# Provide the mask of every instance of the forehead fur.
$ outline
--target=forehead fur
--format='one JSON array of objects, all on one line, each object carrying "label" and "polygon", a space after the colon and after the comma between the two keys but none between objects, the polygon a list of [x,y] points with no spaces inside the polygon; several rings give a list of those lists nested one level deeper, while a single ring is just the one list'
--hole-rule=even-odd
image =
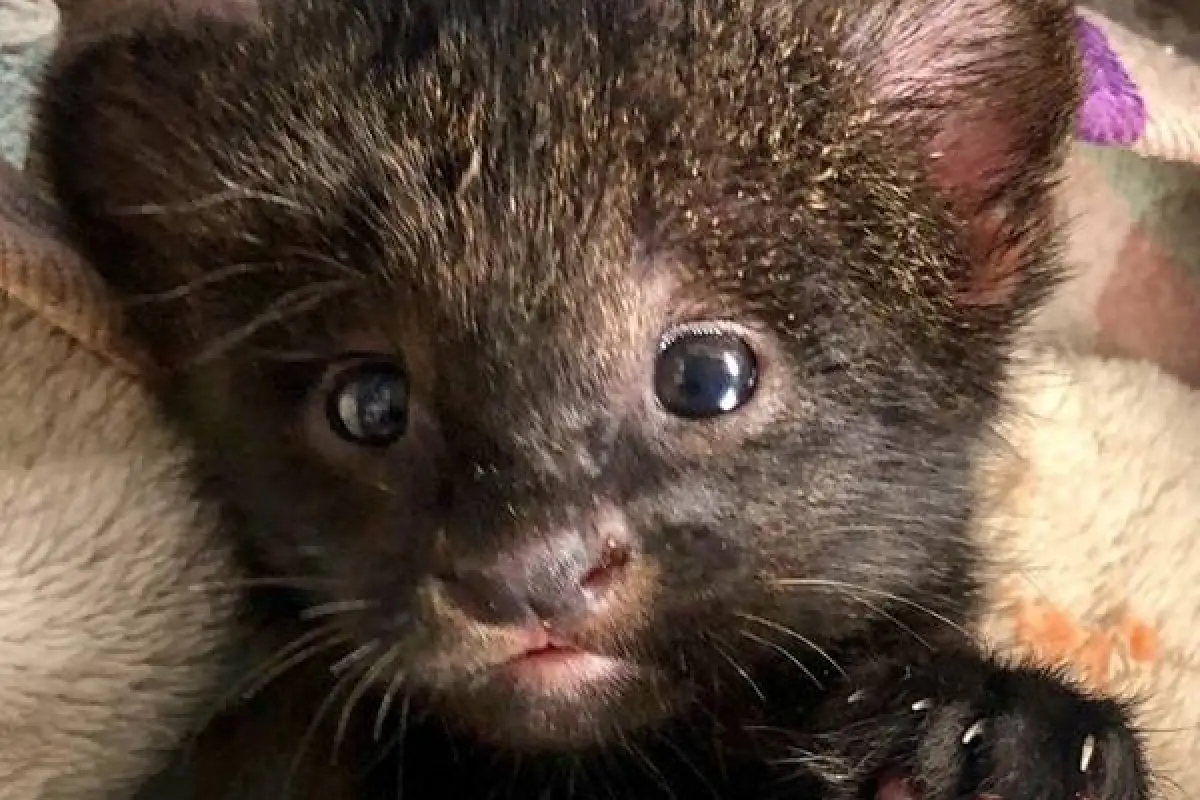
[{"label": "forehead fur", "polygon": [[[623,235],[612,254],[630,260],[636,234],[647,246],[696,248],[695,234],[721,225],[705,208],[720,202],[730,214],[757,204],[827,215],[841,185],[859,195],[884,179],[878,136],[865,98],[854,93],[854,72],[828,53],[813,25],[773,20],[794,4],[757,2],[689,4],[614,2],[488,4],[458,0],[415,15],[408,4],[347,4],[308,10],[295,25],[231,31],[218,24],[177,41],[164,37],[117,69],[150,74],[169,81],[133,121],[114,114],[114,124],[138,127],[140,173],[156,171],[161,179],[111,187],[109,205],[136,207],[225,191],[274,195],[284,203],[211,204],[181,221],[191,241],[227,237],[230,222],[254,231],[289,207],[300,225],[349,216],[384,237],[398,261],[443,261],[449,244],[485,249],[463,264],[459,279],[490,284],[518,277],[539,284],[561,271],[563,257]],[[116,106],[138,103],[109,70],[107,92]],[[326,42],[331,25],[344,32],[337,43]],[[641,224],[612,229],[617,218]],[[218,47],[205,40],[231,36]]]},{"label": "forehead fur", "polygon": [[[791,334],[828,335],[805,327],[825,316],[847,314],[905,329],[914,346],[972,344],[963,333],[974,324],[954,302],[953,284],[971,269],[956,223],[928,176],[929,126],[898,123],[888,104],[912,89],[900,77],[880,81],[878,67],[898,58],[884,30],[876,30],[879,53],[866,53],[861,31],[895,21],[910,44],[916,7],[937,7],[939,2],[872,0],[854,4],[768,0],[584,0],[568,3],[449,0],[438,4],[353,2],[270,5],[259,24],[221,22],[131,33],[131,42],[77,58],[59,84],[86,97],[86,128],[65,141],[57,163],[81,160],[104,165],[94,179],[72,177],[60,188],[82,222],[99,221],[89,244],[129,256],[113,282],[141,292],[161,290],[234,262],[276,260],[281,269],[256,275],[258,290],[280,292],[330,262],[392,289],[445,335],[474,340],[527,335],[536,328],[628,317],[667,285],[683,299],[704,297],[703,313],[758,316]],[[1038,124],[1021,127],[1021,153],[1036,184],[1064,136],[1058,114],[1041,114]],[[1013,50],[1003,31],[1026,5],[990,2],[1009,11],[996,17],[995,50]],[[958,56],[987,64],[987,42],[979,38]],[[1013,309],[1005,306],[984,322],[994,331],[1005,327]],[[1018,109],[999,108],[1006,123]],[[996,105],[1012,98],[997,89]]]}]

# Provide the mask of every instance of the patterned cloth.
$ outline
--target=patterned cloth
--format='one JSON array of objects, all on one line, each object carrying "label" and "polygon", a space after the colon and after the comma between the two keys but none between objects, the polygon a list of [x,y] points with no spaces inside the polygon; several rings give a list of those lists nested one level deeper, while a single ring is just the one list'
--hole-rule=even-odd
[{"label": "patterned cloth", "polygon": [[1060,199],[1068,221],[1069,255],[1074,271],[1033,330],[1052,345],[1039,369],[1012,388],[1012,398],[1030,415],[1010,445],[1017,457],[1010,466],[1013,491],[1002,493],[989,553],[1006,567],[993,583],[992,611],[984,629],[992,639],[1044,660],[1067,664],[1089,684],[1142,699],[1140,722],[1164,798],[1192,798],[1200,784],[1200,599],[1200,547],[1195,508],[1200,499],[1200,249],[1200,65],[1100,13],[1082,12],[1078,31],[1088,78],[1077,138],[1063,180]]},{"label": "patterned cloth", "polygon": [[1137,142],[1146,132],[1147,114],[1145,103],[1136,85],[1110,45],[1103,31],[1090,19],[1080,18],[1079,23],[1080,47],[1086,70],[1086,91],[1079,122],[1079,136],[1083,141],[1098,145],[1129,146]]},{"label": "patterned cloth", "polygon": [[1079,143],[1072,153],[1062,186],[1062,207],[1070,222],[1069,253],[1075,274],[1039,321],[1039,332],[1072,349],[1153,361],[1192,385],[1200,385],[1200,348],[1193,346],[1200,336],[1200,210],[1200,65],[1100,14],[1082,10],[1078,29],[1087,71],[1087,91],[1078,128]]},{"label": "patterned cloth", "polygon": [[1125,147],[1149,157],[1195,162],[1200,160],[1200,65],[1178,55],[1173,49],[1138,36],[1096,12],[1082,11],[1079,26],[1080,43],[1087,75],[1087,91],[1080,119],[1079,139],[1092,145]]},{"label": "patterned cloth", "polygon": [[30,122],[30,102],[35,82],[45,58],[53,46],[58,17],[54,4],[48,0],[0,0],[0,157],[17,166],[22,165],[26,156]]}]

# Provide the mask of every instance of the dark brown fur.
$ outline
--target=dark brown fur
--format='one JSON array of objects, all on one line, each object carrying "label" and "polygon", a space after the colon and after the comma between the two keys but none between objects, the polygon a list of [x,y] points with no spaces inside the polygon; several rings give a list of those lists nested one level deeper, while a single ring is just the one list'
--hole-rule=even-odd
[{"label": "dark brown fur", "polygon": [[[1029,0],[507,0],[333,0],[268,7],[259,21],[153,26],[76,50],[51,70],[40,130],[54,186],[109,280],[131,300],[130,320],[161,368],[162,400],[206,454],[210,482],[253,569],[291,584],[294,591],[258,600],[294,620],[328,604],[331,648],[313,663],[346,667],[300,697],[315,707],[333,690],[337,700],[307,764],[320,772],[344,706],[360,707],[343,760],[360,768],[375,754],[368,733],[381,702],[399,711],[406,797],[579,796],[856,797],[874,792],[889,770],[914,777],[930,800],[991,792],[1011,800],[1136,800],[1146,791],[1138,749],[1115,703],[1083,697],[1055,676],[993,664],[953,631],[975,611],[979,552],[968,536],[971,458],[994,416],[1011,334],[1057,273],[1048,184],[1066,145],[1079,88],[1067,4]],[[589,542],[613,525],[629,548],[606,609],[562,623],[576,644],[636,664],[636,678],[569,699],[527,695],[489,676],[514,650],[516,620],[475,603],[463,576],[494,576],[542,546],[540,558],[574,558],[542,543],[564,530]],[[652,369],[659,337],[674,325],[710,319],[732,326],[758,353],[762,385],[743,409],[707,422],[676,420],[654,403]],[[323,414],[328,368],[355,350],[402,357],[414,396],[408,435],[386,450],[356,448],[332,434]],[[283,768],[259,777],[279,785],[199,790],[198,796],[279,797]],[[1100,741],[1104,768],[1071,771],[1087,734]],[[957,743],[978,718],[991,721],[985,749]],[[390,767],[354,792],[394,792]],[[796,751],[819,755],[781,769],[780,759]]]}]

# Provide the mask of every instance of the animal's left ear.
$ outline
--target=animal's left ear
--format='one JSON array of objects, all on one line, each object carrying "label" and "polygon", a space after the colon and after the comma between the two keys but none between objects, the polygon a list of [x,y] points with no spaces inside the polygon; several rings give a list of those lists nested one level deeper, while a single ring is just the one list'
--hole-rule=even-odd
[{"label": "animal's left ear", "polygon": [[896,130],[911,134],[927,158],[929,179],[964,223],[974,273],[961,283],[961,300],[973,305],[1005,304],[1041,252],[1052,216],[1050,186],[1063,161],[1081,99],[1081,68],[1076,43],[1078,20],[1068,0],[853,0],[841,3],[837,14],[844,59],[861,75],[873,110]]}]

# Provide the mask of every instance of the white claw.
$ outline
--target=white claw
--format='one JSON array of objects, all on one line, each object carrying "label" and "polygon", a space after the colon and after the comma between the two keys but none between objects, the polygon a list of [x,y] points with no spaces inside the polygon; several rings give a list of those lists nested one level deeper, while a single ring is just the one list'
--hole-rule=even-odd
[{"label": "white claw", "polygon": [[860,689],[851,694],[848,698],[847,701],[848,704],[852,704],[856,703],[862,699],[866,694],[865,690]]},{"label": "white claw", "polygon": [[916,702],[912,704],[911,709],[914,712],[924,712],[933,707],[933,700],[928,698]]},{"label": "white claw", "polygon": [[1094,757],[1096,745],[1096,740],[1093,735],[1089,735],[1084,739],[1081,750],[1080,772],[1087,773]]},{"label": "white claw", "polygon": [[983,734],[986,726],[984,720],[978,720],[966,730],[961,740],[962,745],[969,745]]}]

